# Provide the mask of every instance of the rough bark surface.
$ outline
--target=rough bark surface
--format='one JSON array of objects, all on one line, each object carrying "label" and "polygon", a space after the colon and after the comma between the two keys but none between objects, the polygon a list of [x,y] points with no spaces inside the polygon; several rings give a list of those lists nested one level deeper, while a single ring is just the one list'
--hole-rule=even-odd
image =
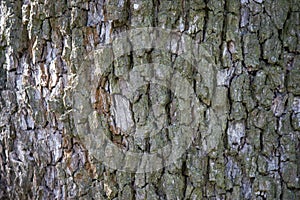
[{"label": "rough bark surface", "polygon": [[[154,0],[150,1],[142,0],[60,0],[56,1],[44,0],[1,0],[0,5],[0,143],[0,199],[300,199],[300,2],[296,0],[186,0],[182,1]],[[206,46],[212,60],[213,70],[208,70],[216,79],[210,80],[204,75],[194,73],[194,69],[183,62],[171,60],[174,55],[152,51],[133,52],[115,61],[111,72],[98,87],[98,101],[95,107],[100,117],[110,114],[108,102],[106,82],[110,83],[109,88],[121,83],[118,78],[127,71],[140,63],[158,60],[171,64],[193,84],[193,88],[204,110],[203,123],[220,123],[219,128],[205,129],[197,135],[191,146],[181,158],[172,165],[155,172],[137,174],[113,170],[105,166],[91,155],[75,132],[72,117],[72,84],[80,68],[83,56],[102,45],[110,43],[113,36],[125,30],[135,29],[139,27],[157,27],[176,30],[189,35],[196,41]],[[131,120],[130,123],[137,123],[137,117],[146,124],[151,102],[158,101],[163,103],[156,112],[167,112],[173,97],[166,89],[150,87],[141,88],[137,95],[139,99],[127,106],[116,99],[115,112],[124,112],[129,109],[136,114],[129,119],[122,115],[117,122],[122,124],[122,120]],[[157,145],[162,145],[170,139],[165,133],[156,138],[142,143],[129,138],[125,146],[141,151],[149,151]],[[221,142],[204,156],[202,151],[203,141],[214,142],[216,135],[221,135]],[[111,139],[120,146],[124,145],[123,138],[110,129]],[[189,109],[191,105],[181,102],[184,109]],[[211,110],[215,110],[217,118],[210,116]]]}]

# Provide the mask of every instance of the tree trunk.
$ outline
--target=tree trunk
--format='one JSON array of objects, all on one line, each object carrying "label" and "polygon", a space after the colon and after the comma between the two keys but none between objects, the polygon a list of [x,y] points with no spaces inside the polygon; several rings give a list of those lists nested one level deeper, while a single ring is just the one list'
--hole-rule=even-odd
[{"label": "tree trunk", "polygon": [[[0,53],[0,199],[300,199],[300,5],[298,0],[187,0],[182,1],[154,0],[150,1],[76,0],[69,1],[29,0],[2,0],[1,4]],[[113,48],[114,38],[126,38]],[[144,38],[150,35],[156,40]],[[159,46],[158,41],[167,46]]]}]

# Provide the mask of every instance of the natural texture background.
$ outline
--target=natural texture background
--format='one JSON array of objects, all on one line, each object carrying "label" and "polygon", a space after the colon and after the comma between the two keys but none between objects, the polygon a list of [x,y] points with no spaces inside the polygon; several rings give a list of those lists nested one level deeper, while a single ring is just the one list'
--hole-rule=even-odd
[{"label": "natural texture background", "polygon": [[[296,0],[173,0],[118,0],[60,0],[56,1],[44,0],[1,0],[0,5],[0,141],[0,199],[7,199],[262,199],[300,199],[300,46],[300,2]],[[183,71],[185,75],[194,85],[195,92],[206,110],[220,108],[219,116],[223,124],[218,133],[222,138],[218,146],[206,155],[202,155],[201,146],[204,133],[199,132],[199,137],[176,164],[152,173],[144,174],[125,173],[109,169],[93,158],[73,131],[71,87],[83,57],[101,44],[109,43],[112,37],[122,31],[140,27],[151,26],[172,29],[188,34],[196,41],[205,45],[210,53],[214,68],[213,72],[216,78],[213,83],[204,76],[194,73],[193,67]],[[137,63],[161,59],[161,54],[154,52],[134,52],[114,63],[113,75],[110,79],[114,79]],[[167,91],[146,88],[141,94],[148,94],[132,106],[142,118],[149,106],[149,98],[171,98]],[[143,150],[149,150],[153,144],[149,141],[150,147],[139,147]],[[205,120],[218,120],[210,118],[206,111]],[[112,141],[121,139],[113,136]],[[166,139],[163,135],[161,141]]]}]

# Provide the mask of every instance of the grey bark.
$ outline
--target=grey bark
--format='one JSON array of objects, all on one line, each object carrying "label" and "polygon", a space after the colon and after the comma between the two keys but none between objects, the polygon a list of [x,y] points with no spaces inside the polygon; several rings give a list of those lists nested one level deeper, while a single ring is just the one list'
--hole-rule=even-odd
[{"label": "grey bark", "polygon": [[[296,0],[222,0],[148,1],[74,0],[60,1],[38,0],[25,1],[3,0],[1,4],[0,17],[0,161],[0,199],[300,199],[300,62],[300,3]],[[203,119],[205,130],[198,132],[191,146],[182,157],[173,164],[154,172],[138,174],[114,170],[104,165],[93,156],[77,134],[72,117],[72,84],[77,75],[84,56],[98,47],[111,42],[112,37],[123,31],[139,27],[159,27],[185,33],[207,48],[213,68],[206,71],[213,74],[214,80],[208,80],[207,76],[194,73],[194,69],[184,62],[176,61],[174,67],[193,83],[193,88],[204,110]],[[153,51],[149,52],[141,51],[127,55],[114,62],[114,67],[110,75],[106,77],[110,82],[117,81],[121,74],[141,63],[159,60],[170,64],[172,55]],[[145,117],[152,101],[170,102],[172,96],[165,89],[149,88],[140,89],[141,99],[127,108],[133,109],[136,116]],[[168,141],[168,137],[164,135],[143,145],[129,138],[128,147],[136,150],[147,151],[157,145]],[[208,152],[203,152],[203,141],[213,142],[217,135],[221,136],[221,141]],[[102,104],[98,104],[94,107],[102,121],[111,112]],[[122,137],[110,130],[111,140],[122,146]],[[209,122],[213,124],[221,123],[219,130],[213,127],[210,133],[206,126]],[[216,118],[210,118],[209,110],[216,111]],[[106,93],[104,86],[100,84],[99,94]],[[190,105],[182,104],[183,108],[189,109]],[[132,123],[137,123],[133,115]],[[183,71],[182,66],[188,66]]]}]

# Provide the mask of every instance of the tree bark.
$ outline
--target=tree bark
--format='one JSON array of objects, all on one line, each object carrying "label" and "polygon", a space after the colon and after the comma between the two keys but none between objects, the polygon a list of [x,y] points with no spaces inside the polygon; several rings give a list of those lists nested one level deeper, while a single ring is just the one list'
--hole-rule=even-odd
[{"label": "tree bark", "polygon": [[[300,15],[300,2],[296,0],[192,0],[176,1],[161,0],[143,1],[81,0],[51,1],[46,0],[2,0],[0,6],[0,66],[0,199],[300,199]],[[150,134],[156,128],[153,124],[147,124],[152,116],[162,123],[171,124],[174,116],[180,111],[184,118],[188,118],[184,111],[190,110],[195,118],[199,119],[199,124],[184,128],[186,132],[196,129],[192,143],[174,163],[146,173],[136,173],[112,168],[101,161],[97,148],[85,140],[85,132],[79,130],[74,116],[77,101],[73,91],[84,93],[91,80],[81,79],[83,74],[93,69],[82,64],[90,53],[112,42],[120,33],[146,27],[155,27],[165,30],[171,30],[181,36],[185,34],[206,51],[205,59],[197,58],[197,63],[190,64],[179,59],[178,52],[162,52],[157,49],[130,51],[113,61],[107,73],[101,76],[96,84],[93,108],[96,112],[96,125],[102,128],[101,134],[106,134],[114,144],[125,151],[150,152],[169,143],[173,136],[163,131],[140,142],[131,135],[127,136],[117,128],[126,129],[129,124],[136,128],[148,125]],[[111,92],[122,91],[124,74],[131,72],[140,64],[160,62],[180,73],[190,85],[199,105],[199,110],[195,110],[189,100],[176,98],[175,94],[187,92],[188,88],[178,89],[178,93],[166,88],[148,84],[135,91],[128,90],[135,97],[123,101],[123,97],[113,96]],[[78,87],[78,82],[87,85]]]}]

